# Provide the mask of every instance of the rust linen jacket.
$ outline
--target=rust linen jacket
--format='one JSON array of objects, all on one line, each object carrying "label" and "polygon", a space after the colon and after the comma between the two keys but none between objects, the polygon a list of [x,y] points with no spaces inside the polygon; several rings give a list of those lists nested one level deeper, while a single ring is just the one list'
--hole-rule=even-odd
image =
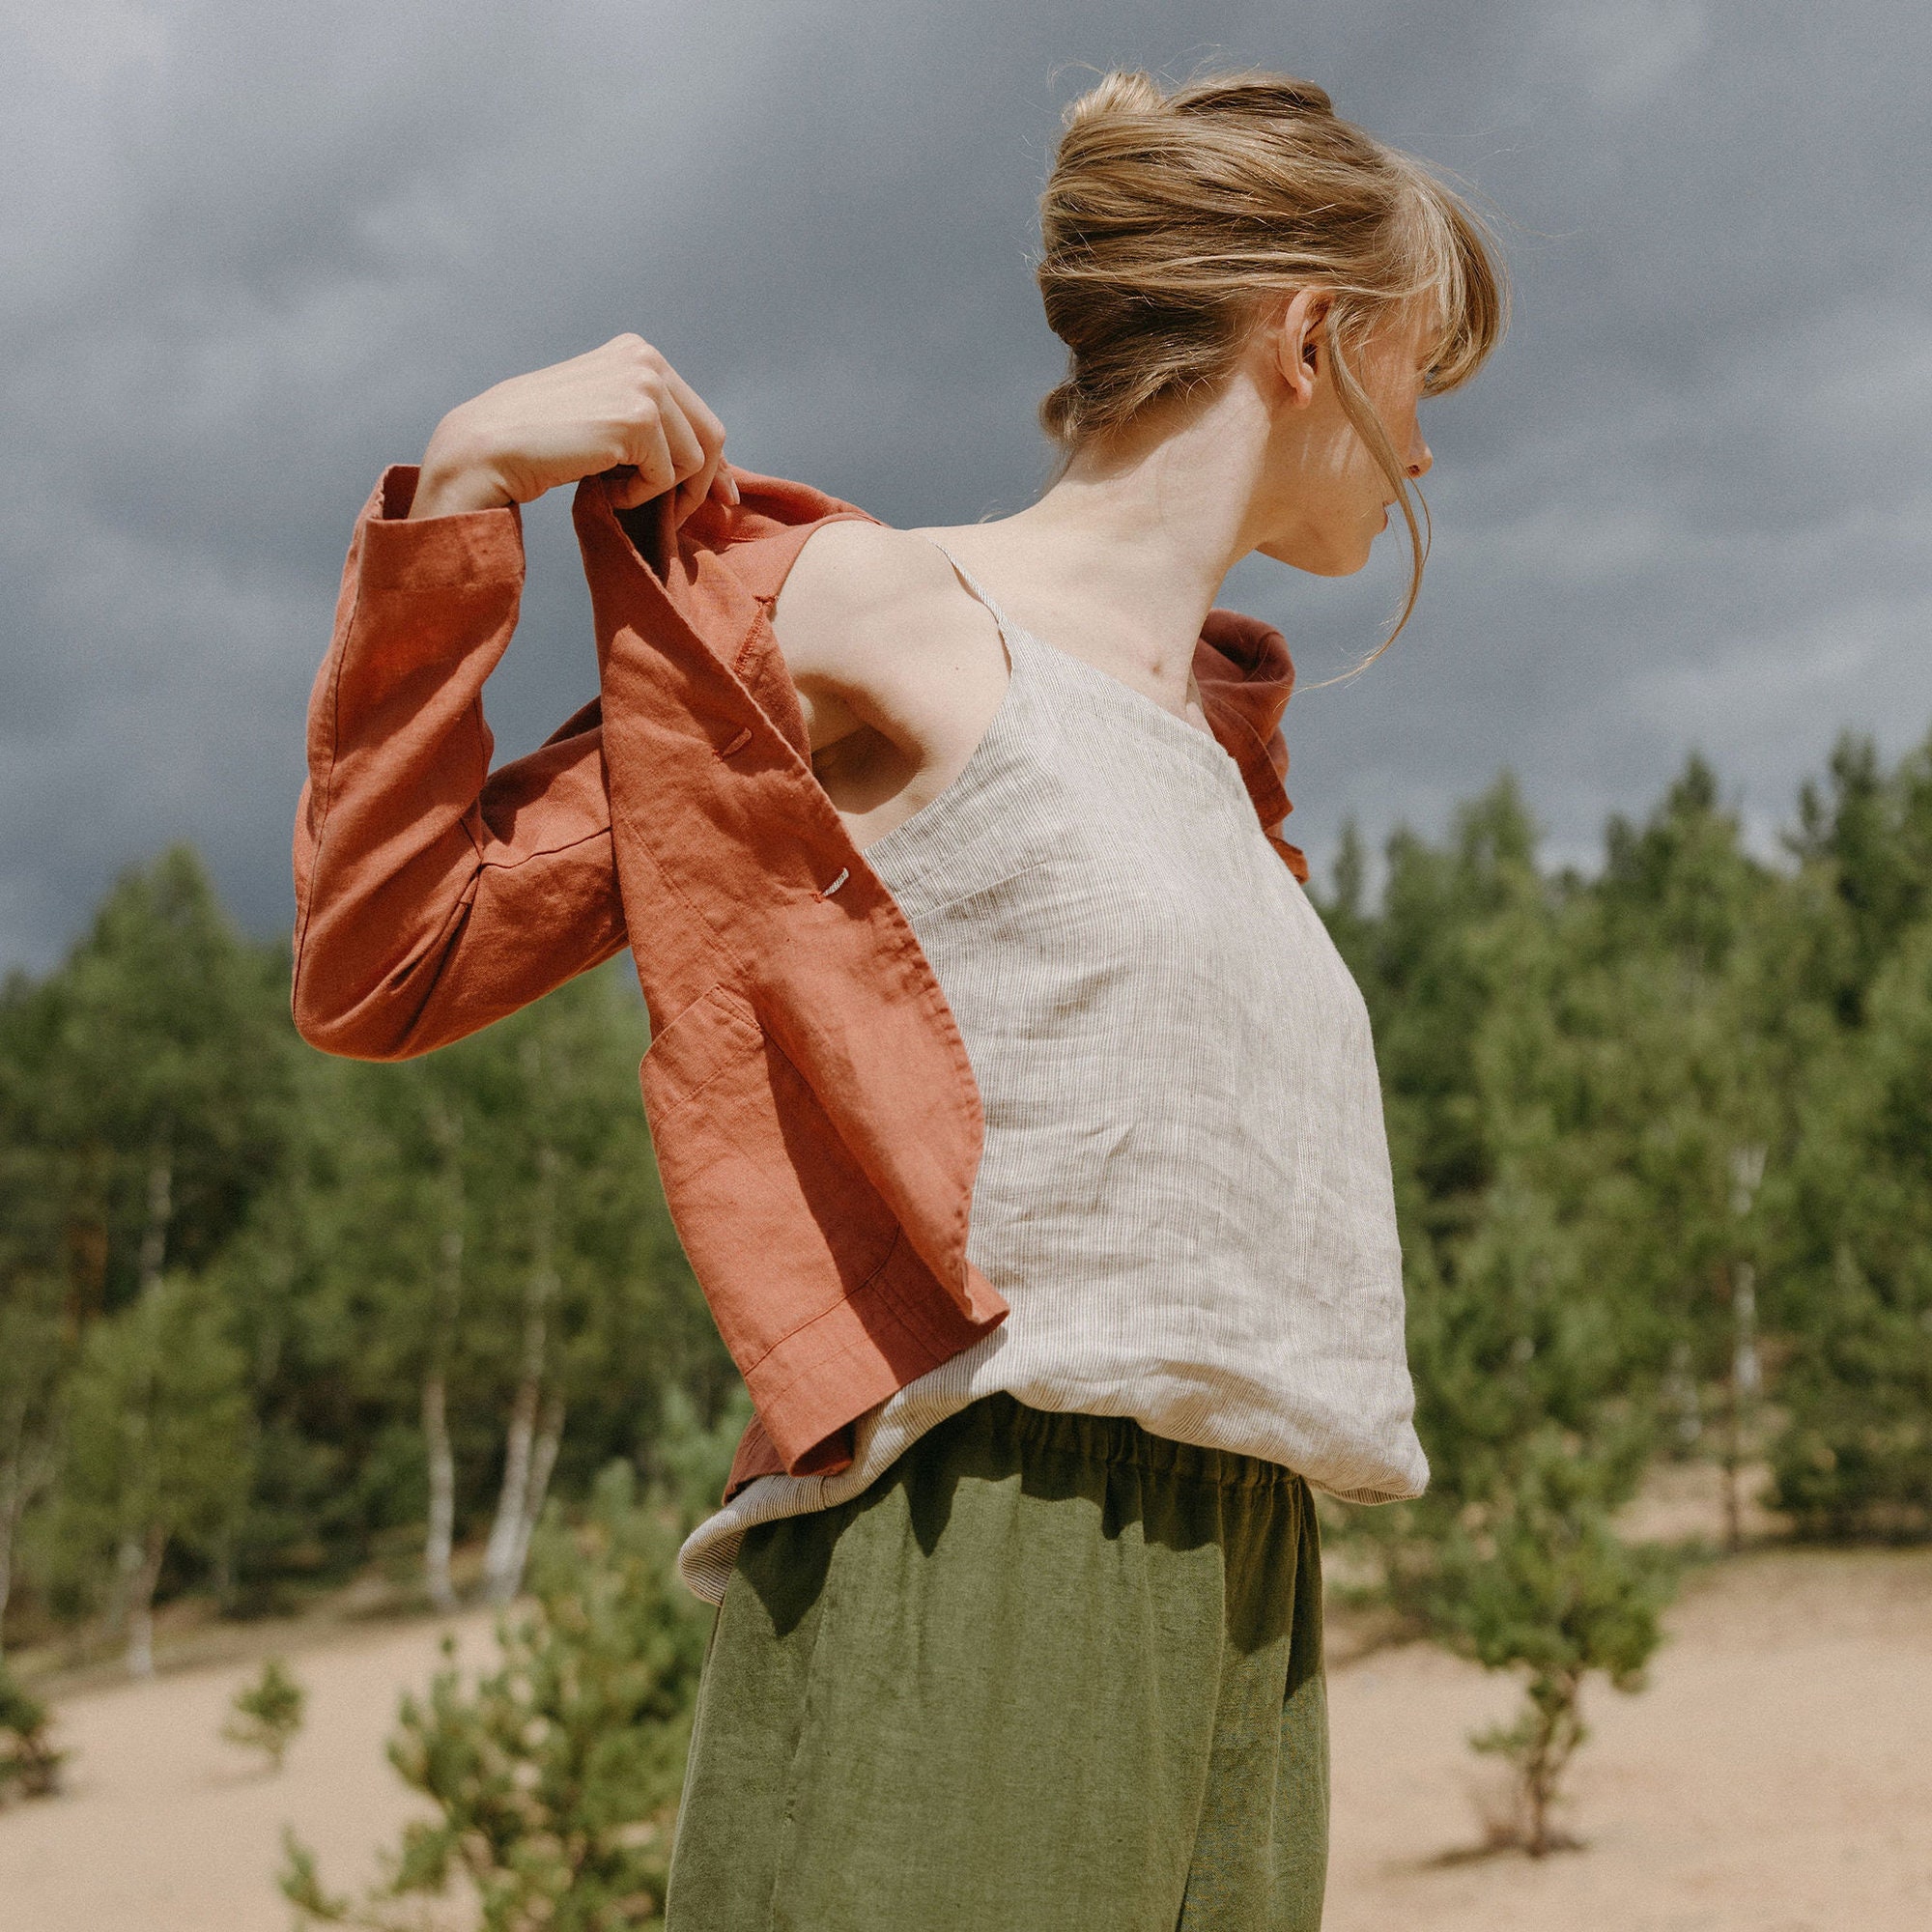
[{"label": "rust linen jacket", "polygon": [[[852,1421],[999,1323],[1007,1305],[965,1256],[969,1206],[983,1137],[980,1096],[951,1010],[913,932],[814,778],[801,706],[769,622],[784,576],[813,529],[867,514],[806,487],[735,470],[741,505],[707,503],[676,529],[668,499],[618,513],[597,478],[579,486],[573,512],[593,606],[602,694],[533,753],[495,771],[479,694],[515,630],[524,571],[521,515],[512,507],[408,523],[416,470],[396,466],[380,482],[354,529],[330,646],[309,700],[306,782],[295,825],[295,1022],[308,1042],[336,1054],[380,1061],[415,1056],[482,1028],[630,946],[653,1024],[640,1082],[667,1199],[695,1273],[756,1406],[730,1485],[772,1471],[832,1472],[849,1463]],[[1219,610],[1208,616],[1193,666],[1209,724],[1244,777],[1263,827],[1299,879],[1302,855],[1274,835],[1289,809],[1279,722],[1294,673],[1277,631]]]}]

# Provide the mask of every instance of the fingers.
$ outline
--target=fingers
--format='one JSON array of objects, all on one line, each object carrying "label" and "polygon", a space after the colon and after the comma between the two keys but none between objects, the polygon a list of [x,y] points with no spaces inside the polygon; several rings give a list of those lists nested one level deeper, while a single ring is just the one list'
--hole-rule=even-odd
[{"label": "fingers", "polygon": [[702,448],[679,409],[660,396],[648,395],[631,405],[619,426],[619,451],[621,462],[636,470],[638,486],[646,497],[667,492],[696,471],[703,463]]},{"label": "fingers", "polygon": [[615,438],[611,452],[618,460],[605,469],[612,502],[619,508],[635,507],[668,492],[673,492],[672,515],[679,524],[708,498],[734,505],[739,496],[724,461],[724,429],[719,419],[657,350],[633,333],[617,337],[579,362],[595,364],[598,386],[615,380],[614,411],[605,418]]},{"label": "fingers", "polygon": [[723,458],[723,427],[682,382],[672,377],[665,384],[665,392],[640,412],[625,453],[638,471],[639,489],[651,495],[673,489],[673,519],[680,523],[709,496]]},{"label": "fingers", "polygon": [[703,497],[703,491],[695,489],[696,480],[706,471],[707,458],[702,444],[683,410],[674,402],[668,402],[662,412],[661,423],[671,463],[671,482],[677,486],[673,505],[673,518],[680,522]]},{"label": "fingers", "polygon": [[624,427],[621,468],[630,470],[630,481],[624,486],[620,507],[634,507],[665,493],[676,483],[676,467],[662,415],[653,410],[641,412]]},{"label": "fingers", "polygon": [[[620,465],[603,472],[613,506],[622,509],[635,508],[664,494],[662,487],[642,476],[634,465]],[[681,524],[701,501],[711,501],[726,508],[736,508],[742,500],[740,490],[728,466],[721,464],[713,476],[705,497],[694,502],[688,499],[694,484],[681,485],[673,508],[674,522]]]},{"label": "fingers", "polygon": [[630,509],[638,507],[657,494],[639,479],[637,469],[633,466],[621,465],[600,472],[605,480],[612,506],[619,509]]},{"label": "fingers", "polygon": [[699,458],[692,470],[680,475],[677,513],[680,520],[709,497],[723,459],[725,430],[715,414],[682,377],[667,365],[668,405],[679,415],[683,427],[696,443]]}]

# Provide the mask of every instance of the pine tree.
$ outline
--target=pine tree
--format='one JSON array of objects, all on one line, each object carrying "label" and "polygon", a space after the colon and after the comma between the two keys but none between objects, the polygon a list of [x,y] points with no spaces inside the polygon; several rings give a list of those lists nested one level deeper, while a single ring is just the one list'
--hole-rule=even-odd
[{"label": "pine tree", "polygon": [[306,1691],[279,1658],[268,1658],[259,1676],[237,1691],[221,1732],[224,1739],[266,1755],[272,1773],[280,1773],[289,1747],[301,1728],[306,1707]]},{"label": "pine tree", "polygon": [[1582,1689],[1593,1671],[1633,1690],[1656,1638],[1664,1580],[1656,1564],[1619,1540],[1612,1520],[1643,1470],[1650,1435],[1638,1367],[1642,1333],[1614,1279],[1589,1264],[1603,1246],[1599,1189],[1616,1070],[1603,1044],[1618,1031],[1614,998],[1594,969],[1592,914],[1575,886],[1540,876],[1529,817],[1507,781],[1463,814],[1453,850],[1441,853],[1404,834],[1390,843],[1390,888],[1381,919],[1354,940],[1378,1027],[1404,1236],[1418,1427],[1432,1461],[1432,1490],[1418,1504],[1350,1515],[1349,1531],[1378,1556],[1388,1598],[1440,1641],[1526,1680],[1522,1718],[1473,1742],[1513,1763],[1520,1801],[1509,1840],[1539,1856],[1564,1840],[1551,1822],[1564,1767],[1583,1736]]},{"label": "pine tree", "polygon": [[1646,1665],[1660,1639],[1659,1612],[1670,1590],[1669,1571],[1654,1552],[1631,1548],[1615,1533],[1611,1518],[1630,1475],[1615,1454],[1588,1451],[1548,1427],[1517,1449],[1506,1485],[1475,1533],[1462,1524],[1450,1528],[1435,1581],[1437,1622],[1456,1645],[1489,1668],[1520,1670],[1525,1681],[1524,1705],[1514,1722],[1486,1729],[1471,1740],[1476,1750],[1501,1756],[1516,1774],[1516,1812],[1494,1835],[1537,1858],[1579,1842],[1553,1823],[1564,1771],[1588,1733],[1581,1710],[1584,1686],[1594,1672],[1624,1692],[1641,1689]]},{"label": "pine tree", "polygon": [[177,846],[148,868],[124,874],[49,989],[58,1012],[57,1091],[46,1129],[73,1149],[83,1173],[75,1211],[97,1217],[106,1239],[107,1277],[100,1285],[105,1306],[117,1306],[155,1286],[170,1266],[206,1266],[242,1223],[250,1201],[279,1167],[288,1122],[291,1045],[280,956],[243,944],[223,915],[203,867],[189,850]]},{"label": "pine tree", "polygon": [[1789,1204],[1789,1286],[1778,1311],[1795,1343],[1777,1391],[1787,1421],[1773,1448],[1777,1499],[1807,1535],[1921,1537],[1932,1534],[1932,920],[1907,930],[1868,989],[1862,1024],[1831,1055],[1817,1058],[1807,1084],[1804,1135]]},{"label": "pine tree", "polygon": [[0,1662],[0,1804],[15,1794],[29,1799],[56,1795],[66,1753],[55,1747],[51,1738],[50,1716],[44,1704],[26,1690]]},{"label": "pine tree", "polygon": [[170,1548],[183,1540],[209,1548],[244,1500],[249,1480],[250,1432],[244,1362],[227,1334],[226,1311],[206,1281],[170,1274],[124,1310],[94,1324],[71,1386],[63,1505],[77,1536],[117,1557],[116,1610],[127,1631],[127,1665],[131,1676],[152,1675],[154,1600]]},{"label": "pine tree", "polygon": [[554,1522],[531,1549],[530,1607],[498,1621],[499,1667],[467,1683],[445,1638],[445,1661],[425,1699],[406,1698],[388,1756],[406,1782],[432,1802],[435,1817],[408,1828],[385,1883],[359,1903],[327,1892],[312,1855],[291,1834],[281,1887],[303,1921],[383,1928],[417,1923],[405,1901],[442,1894],[460,1872],[480,1899],[484,1932],[609,1932],[659,1922],[705,1624],[669,1577],[676,1528],[662,1508],[639,1500],[629,1465],[613,1464],[598,1482],[587,1522],[575,1534]]}]

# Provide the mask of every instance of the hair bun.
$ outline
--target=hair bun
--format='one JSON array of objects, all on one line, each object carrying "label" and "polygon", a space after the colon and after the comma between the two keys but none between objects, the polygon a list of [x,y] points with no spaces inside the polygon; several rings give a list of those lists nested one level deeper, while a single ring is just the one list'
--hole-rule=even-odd
[{"label": "hair bun", "polygon": [[1173,111],[1183,116],[1209,118],[1224,115],[1292,118],[1301,114],[1333,118],[1332,98],[1319,84],[1285,75],[1262,74],[1245,76],[1236,75],[1189,88],[1173,99]]},{"label": "hair bun", "polygon": [[1249,119],[1312,115],[1333,117],[1330,95],[1317,83],[1281,74],[1234,74],[1170,92],[1143,71],[1119,71],[1106,73],[1094,87],[1067,105],[1062,119],[1067,131],[1109,120],[1170,115],[1197,119],[1236,116]]},{"label": "hair bun", "polygon": [[1062,123],[1068,131],[1105,120],[1161,114],[1168,109],[1168,99],[1156,82],[1144,71],[1118,71],[1107,73],[1096,85],[1065,106]]}]

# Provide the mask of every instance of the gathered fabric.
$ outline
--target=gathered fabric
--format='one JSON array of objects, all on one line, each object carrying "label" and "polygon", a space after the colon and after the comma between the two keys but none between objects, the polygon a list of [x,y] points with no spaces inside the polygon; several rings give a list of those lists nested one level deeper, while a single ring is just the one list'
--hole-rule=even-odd
[{"label": "gathered fabric", "polygon": [[1037,1412],[1001,1394],[976,1403],[934,1429],[861,1494],[833,1509],[761,1524],[744,1539],[707,1655],[670,1873],[667,1932],[1320,1932],[1330,1809],[1319,1539],[1308,1485],[1277,1464],[1159,1439],[1129,1419]]}]

